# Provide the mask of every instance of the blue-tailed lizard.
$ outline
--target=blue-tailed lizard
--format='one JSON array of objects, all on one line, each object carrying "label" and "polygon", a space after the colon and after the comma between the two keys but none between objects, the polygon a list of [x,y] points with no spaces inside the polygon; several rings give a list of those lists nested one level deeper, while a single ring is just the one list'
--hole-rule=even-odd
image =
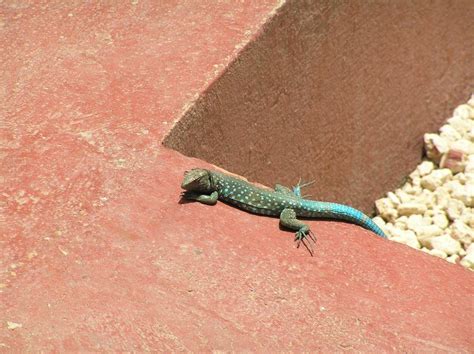
[{"label": "blue-tailed lizard", "polygon": [[361,226],[386,239],[383,231],[367,216],[357,209],[341,204],[304,199],[301,195],[301,187],[306,186],[298,184],[291,190],[286,187],[277,184],[274,190],[264,188],[253,185],[242,179],[218,172],[204,169],[193,169],[186,172],[182,184],[183,192],[182,197],[189,200],[195,200],[208,205],[215,205],[218,199],[249,212],[262,215],[279,216],[281,225],[285,227],[296,231],[295,239],[298,248],[301,241],[313,256],[312,246],[303,242],[306,237],[315,242],[314,234],[306,224],[297,219],[297,217],[310,218],[326,218],[347,221]]}]

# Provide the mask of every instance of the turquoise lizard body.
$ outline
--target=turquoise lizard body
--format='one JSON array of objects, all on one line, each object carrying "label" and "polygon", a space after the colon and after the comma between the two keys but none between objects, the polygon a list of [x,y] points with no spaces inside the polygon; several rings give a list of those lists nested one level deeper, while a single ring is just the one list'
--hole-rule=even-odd
[{"label": "turquoise lizard body", "polygon": [[309,200],[301,197],[301,185],[299,184],[291,190],[281,185],[276,185],[274,190],[258,187],[242,179],[218,172],[204,169],[193,169],[186,172],[181,187],[186,190],[182,195],[185,199],[198,201],[205,204],[214,205],[218,199],[242,209],[256,214],[274,216],[279,216],[281,225],[296,231],[295,241],[303,243],[312,255],[312,249],[303,241],[307,236],[313,241],[315,241],[314,235],[306,224],[297,219],[297,217],[312,218],[326,218],[347,221],[361,226],[386,239],[383,231],[367,216],[358,210],[342,204]]}]

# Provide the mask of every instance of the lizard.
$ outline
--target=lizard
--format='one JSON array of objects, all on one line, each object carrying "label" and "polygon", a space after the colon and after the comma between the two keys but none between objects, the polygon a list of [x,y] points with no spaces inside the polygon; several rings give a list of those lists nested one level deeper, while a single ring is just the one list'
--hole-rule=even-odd
[{"label": "lizard", "polygon": [[[209,205],[215,205],[218,199],[226,203],[255,214],[271,216],[279,216],[281,225],[292,230],[296,231],[295,238],[298,248],[302,242],[313,257],[313,249],[310,242],[316,242],[316,238],[308,225],[297,219],[297,217],[310,218],[326,218],[351,222],[371,231],[383,238],[387,238],[381,228],[366,215],[357,209],[342,204],[304,199],[301,194],[301,188],[311,183],[301,185],[301,180],[293,189],[277,184],[273,190],[266,187],[259,187],[244,180],[227,174],[207,169],[196,168],[185,172],[181,187],[185,190],[180,196],[186,200],[192,200]],[[309,244],[304,243],[305,237]]]}]

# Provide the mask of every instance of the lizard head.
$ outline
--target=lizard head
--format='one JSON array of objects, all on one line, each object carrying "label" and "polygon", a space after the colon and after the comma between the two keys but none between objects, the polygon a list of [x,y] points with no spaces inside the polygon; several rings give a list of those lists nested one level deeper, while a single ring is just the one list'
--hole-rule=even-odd
[{"label": "lizard head", "polygon": [[212,183],[209,171],[204,169],[200,169],[196,168],[185,172],[183,181],[181,187],[187,191],[206,192],[212,192]]}]

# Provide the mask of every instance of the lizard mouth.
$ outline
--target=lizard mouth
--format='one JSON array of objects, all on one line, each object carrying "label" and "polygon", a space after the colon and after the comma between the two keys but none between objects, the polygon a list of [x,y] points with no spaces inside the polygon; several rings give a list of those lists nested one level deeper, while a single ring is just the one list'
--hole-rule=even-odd
[{"label": "lizard mouth", "polygon": [[194,180],[190,174],[190,171],[185,171],[184,176],[184,178],[182,182],[181,187],[184,189],[188,189],[189,186]]}]

